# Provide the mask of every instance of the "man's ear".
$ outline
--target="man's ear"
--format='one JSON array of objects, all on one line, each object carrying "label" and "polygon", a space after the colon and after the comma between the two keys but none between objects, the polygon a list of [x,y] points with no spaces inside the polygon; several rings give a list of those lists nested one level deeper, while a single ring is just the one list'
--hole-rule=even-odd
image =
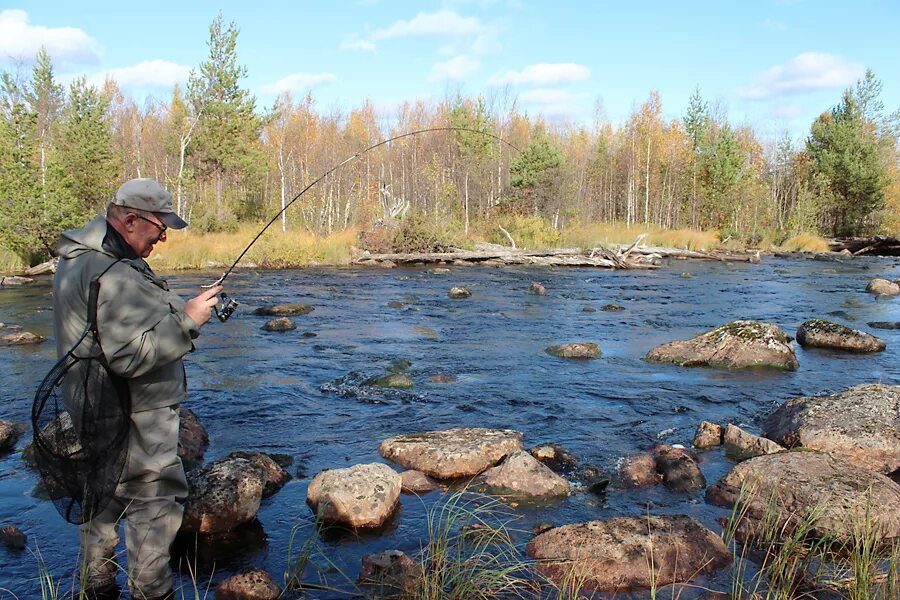
[{"label": "man's ear", "polygon": [[128,232],[132,232],[134,230],[135,224],[138,219],[134,213],[127,213],[122,217],[121,221],[123,225]]}]

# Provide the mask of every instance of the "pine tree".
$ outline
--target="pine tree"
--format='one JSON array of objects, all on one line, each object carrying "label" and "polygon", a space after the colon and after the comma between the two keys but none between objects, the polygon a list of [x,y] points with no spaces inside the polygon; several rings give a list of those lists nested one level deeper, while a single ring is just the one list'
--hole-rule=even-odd
[{"label": "pine tree", "polygon": [[63,86],[57,82],[54,77],[51,59],[42,46],[37,55],[32,73],[31,84],[24,94],[25,99],[31,111],[36,116],[36,123],[35,134],[37,138],[36,146],[39,153],[38,161],[40,166],[42,187],[46,186],[47,158],[52,149],[53,143],[51,130],[59,119],[65,98]]},{"label": "pine tree", "polygon": [[561,177],[564,165],[562,153],[550,141],[546,134],[541,134],[524,149],[510,164],[510,184],[514,191],[514,196],[517,201],[530,206],[535,214],[548,213],[552,205],[559,200],[559,193],[561,189]]},{"label": "pine tree", "polygon": [[188,82],[188,96],[195,114],[201,114],[192,153],[197,160],[201,174],[212,180],[215,190],[215,216],[219,219],[226,218],[225,194],[226,186],[232,190],[232,183],[244,187],[245,196],[234,198],[234,209],[243,214],[252,214],[253,207],[248,204],[246,191],[260,185],[266,162],[260,147],[261,120],[255,113],[255,98],[239,86],[246,73],[246,68],[238,64],[236,50],[238,30],[233,22],[225,26],[220,13],[209,26],[208,59],[200,65],[199,72],[192,72]]},{"label": "pine tree", "polygon": [[702,194],[699,177],[708,143],[709,116],[707,103],[703,100],[698,86],[690,98],[687,113],[683,120],[685,130],[691,143],[691,190],[690,202],[692,218],[692,224],[696,227],[699,223],[699,209]]}]

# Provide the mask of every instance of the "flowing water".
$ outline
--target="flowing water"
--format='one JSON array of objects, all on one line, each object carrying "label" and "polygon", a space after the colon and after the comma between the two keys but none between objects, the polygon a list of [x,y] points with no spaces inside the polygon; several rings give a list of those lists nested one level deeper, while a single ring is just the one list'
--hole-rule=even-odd
[{"label": "flowing water", "polygon": [[[580,461],[613,472],[620,457],[646,450],[659,441],[689,445],[698,421],[733,422],[757,433],[761,418],[790,397],[836,392],[848,386],[868,382],[899,383],[899,330],[872,330],[888,342],[887,351],[872,356],[797,349],[801,367],[796,372],[735,372],[645,363],[641,358],[657,344],[690,337],[737,318],[775,322],[793,336],[798,325],[809,318],[824,318],[869,330],[866,321],[900,321],[900,300],[877,300],[863,290],[872,277],[900,278],[897,260],[869,258],[835,262],[769,257],[760,265],[676,260],[655,271],[615,271],[580,269],[454,267],[448,275],[422,269],[316,269],[234,273],[227,289],[243,305],[228,323],[210,322],[187,361],[191,408],[207,427],[211,440],[207,461],[241,449],[292,455],[294,479],[261,506],[257,522],[237,536],[191,552],[201,582],[218,581],[247,567],[260,567],[282,580],[290,549],[315,532],[305,498],[310,478],[321,470],[381,460],[376,447],[385,438],[402,433],[470,426],[509,428],[523,431],[526,447],[553,441],[569,449]],[[24,599],[39,596],[40,563],[66,587],[77,564],[77,536],[74,527],[64,523],[50,503],[33,496],[37,476],[23,464],[20,451],[30,436],[26,434],[15,452],[0,457],[0,525],[13,524],[29,535],[29,550],[17,552],[0,547],[0,585]],[[688,513],[720,532],[716,519],[729,513],[704,502],[703,493],[675,494],[660,486],[639,491],[610,490],[603,497],[583,492],[548,506],[517,507],[516,543],[528,542],[532,525],[543,520],[558,524],[623,515]],[[318,555],[314,560],[336,588],[356,576],[361,555],[394,547],[414,554],[425,540],[428,509],[442,498],[434,492],[421,498],[402,496],[400,509],[381,532],[322,536],[318,544],[333,565]],[[33,390],[54,361],[54,344],[51,338],[39,346],[0,348],[1,418],[28,422]],[[19,324],[36,333],[52,336],[52,303],[48,279],[32,285],[0,290],[0,321]],[[299,329],[284,333],[264,332],[265,318],[250,314],[257,305],[299,301],[316,307],[311,314],[295,318]],[[408,374],[416,384],[410,393],[376,393],[357,387],[361,378],[382,374],[398,358],[412,361]],[[603,356],[593,361],[565,361],[543,353],[548,345],[580,341],[599,342]],[[192,271],[171,276],[172,288],[187,297],[217,275]],[[702,470],[711,484],[728,471],[729,462],[718,449],[703,454]],[[446,293],[455,284],[471,289],[471,299],[451,300]],[[542,297],[526,293],[532,280],[542,282],[549,292]],[[625,307],[616,313],[599,310],[610,302]],[[431,381],[434,375],[453,375],[450,384]]]}]

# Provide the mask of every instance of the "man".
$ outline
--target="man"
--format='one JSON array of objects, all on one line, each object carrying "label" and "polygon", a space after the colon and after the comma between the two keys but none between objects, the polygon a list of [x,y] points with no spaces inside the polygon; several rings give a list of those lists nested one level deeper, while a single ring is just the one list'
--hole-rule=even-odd
[{"label": "man", "polygon": [[60,357],[74,345],[86,328],[90,281],[102,274],[96,315],[101,346],[112,372],[127,379],[131,398],[131,423],[128,441],[128,459],[114,496],[105,511],[80,527],[81,548],[87,565],[87,589],[98,598],[116,594],[114,550],[118,540],[118,521],[124,517],[129,586],[134,599],[145,600],[173,597],[173,578],[169,562],[169,548],[181,524],[183,509],[176,499],[185,497],[188,490],[182,465],[177,453],[179,421],[176,408],[186,397],[186,380],[182,357],[194,348],[192,342],[208,319],[221,287],[212,288],[185,302],[144,262],[156,244],[166,240],[168,229],[182,229],[188,224],[172,211],[172,195],[153,179],[133,179],[120,186],[104,217],[98,217],[83,228],[62,233],[58,246],[60,260],[54,282],[54,321],[58,353]]}]

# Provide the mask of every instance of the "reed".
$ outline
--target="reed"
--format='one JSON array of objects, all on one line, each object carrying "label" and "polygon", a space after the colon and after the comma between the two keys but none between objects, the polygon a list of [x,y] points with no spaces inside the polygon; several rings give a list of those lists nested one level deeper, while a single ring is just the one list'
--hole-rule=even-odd
[{"label": "reed", "polygon": [[810,233],[801,233],[787,240],[780,246],[783,251],[793,252],[816,253],[829,251],[829,246],[825,239]]}]

